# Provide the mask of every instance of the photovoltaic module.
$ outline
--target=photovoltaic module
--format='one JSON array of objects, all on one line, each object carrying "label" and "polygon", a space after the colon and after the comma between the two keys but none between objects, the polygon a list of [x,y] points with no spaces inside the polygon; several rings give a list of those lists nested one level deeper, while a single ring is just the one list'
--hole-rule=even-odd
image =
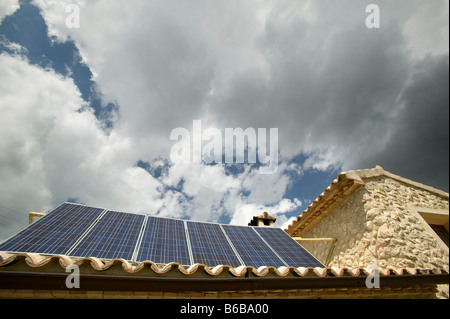
[{"label": "photovoltaic module", "polygon": [[227,265],[234,267],[243,265],[257,268],[263,266],[326,267],[280,228],[239,226],[214,223],[198,222],[113,211],[70,203],[64,203],[23,230],[0,244],[0,251],[23,253],[29,252],[43,254],[67,255],[73,257],[96,257],[102,259],[120,258],[134,262],[151,261],[158,264],[166,264],[170,262],[176,262],[186,266],[200,263],[208,266]]}]

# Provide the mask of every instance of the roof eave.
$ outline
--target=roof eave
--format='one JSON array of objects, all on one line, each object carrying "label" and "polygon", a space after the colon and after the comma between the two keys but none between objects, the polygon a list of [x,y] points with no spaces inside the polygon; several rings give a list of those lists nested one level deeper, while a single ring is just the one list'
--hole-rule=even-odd
[{"label": "roof eave", "polygon": [[[338,276],[283,278],[270,277],[236,278],[178,278],[134,276],[110,276],[87,274],[80,274],[80,290],[91,291],[160,291],[164,292],[187,291],[244,291],[290,289],[352,288],[366,287],[367,275],[349,276]],[[2,284],[2,289],[56,290],[66,290],[65,281],[67,274],[53,273],[7,272],[0,272],[0,276]],[[380,276],[380,286],[387,287],[428,286],[449,283],[449,274],[445,272],[439,273],[391,275]]]}]

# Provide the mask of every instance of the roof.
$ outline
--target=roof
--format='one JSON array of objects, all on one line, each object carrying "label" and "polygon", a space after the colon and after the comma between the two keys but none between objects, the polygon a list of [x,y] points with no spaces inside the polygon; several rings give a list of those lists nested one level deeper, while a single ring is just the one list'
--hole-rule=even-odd
[{"label": "roof", "polygon": [[[123,259],[103,260],[91,257],[77,259],[62,255],[51,255],[47,256],[31,253],[15,254],[0,252],[0,276],[2,284],[1,289],[33,289],[33,284],[40,289],[60,289],[64,282],[61,278],[67,278],[66,267],[75,264],[79,267],[84,289],[90,290],[111,287],[115,290],[151,290],[155,291],[224,290],[288,289],[338,287],[365,287],[365,278],[374,273],[374,269],[327,268],[261,267],[257,269],[249,266],[243,266],[235,268],[225,265],[219,265],[215,267],[208,267],[202,264],[196,264],[186,268],[177,262],[159,266],[149,261],[137,263],[131,263]],[[448,269],[422,269],[408,268],[402,269],[388,268],[379,270],[381,281],[384,286],[427,285],[434,285],[442,283],[448,283],[449,277]]]},{"label": "roof", "polygon": [[365,185],[364,179],[384,176],[427,191],[449,200],[449,193],[443,191],[430,186],[426,185],[407,179],[384,170],[382,167],[377,165],[376,167],[371,169],[355,170],[340,173],[336,179],[331,182],[331,183],[287,228],[286,231],[289,235],[293,236],[302,230],[308,225],[317,217],[321,215],[324,211],[339,203],[347,196],[361,186]]},{"label": "roof", "polygon": [[[65,255],[29,253],[11,253],[0,251],[0,289],[39,289],[58,290],[65,289],[65,279],[68,275],[66,270],[69,265],[78,265],[84,290],[157,291],[239,291],[273,289],[310,289],[337,288],[347,289],[353,287],[363,288],[368,276],[374,275],[375,270],[369,267],[352,269],[347,267],[336,268],[274,267],[262,267],[217,265],[212,268],[200,263],[187,267],[177,263],[157,264],[150,261],[132,262],[122,259],[101,259],[93,257],[76,258]],[[448,193],[405,179],[387,172],[378,166],[374,169],[347,172],[341,173],[321,195],[303,212],[302,223],[315,217],[323,210],[364,184],[365,177],[387,176],[428,190],[448,198]],[[379,270],[380,280],[383,287],[430,286],[438,284],[449,284],[449,272],[448,267],[444,269],[428,269],[387,267]],[[289,228],[299,225],[298,221]]]}]

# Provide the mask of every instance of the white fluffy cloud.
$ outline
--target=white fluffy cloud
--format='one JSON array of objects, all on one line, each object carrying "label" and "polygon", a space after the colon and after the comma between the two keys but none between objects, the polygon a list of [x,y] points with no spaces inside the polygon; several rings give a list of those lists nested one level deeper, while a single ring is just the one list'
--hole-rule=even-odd
[{"label": "white fluffy cloud", "polygon": [[277,218],[276,225],[283,228],[288,220],[284,215],[284,213],[291,212],[297,210],[302,205],[301,201],[297,199],[291,200],[285,198],[277,204],[272,206],[268,206],[259,204],[245,204],[237,205],[236,209],[230,222],[230,224],[241,225],[245,225],[255,216],[259,215],[264,212],[266,212],[270,215]]},{"label": "white fluffy cloud", "polygon": [[[45,160],[48,138],[58,120],[67,112],[74,113],[83,105],[76,88],[71,81],[63,79],[51,71],[46,71],[29,65],[27,61],[20,57],[1,54],[0,59],[2,67],[0,71],[1,82],[0,87],[0,124],[0,179],[2,180],[0,192],[1,203],[25,215],[27,211],[48,209],[53,195],[47,184],[47,175],[44,167],[48,164]],[[16,218],[14,220],[23,223],[27,219]]]},{"label": "white fluffy cloud", "polygon": [[[227,3],[200,1],[195,6],[173,1],[137,1],[132,3],[100,1],[93,2],[73,1],[58,2],[34,0],[42,10],[51,35],[56,36],[58,41],[75,40],[85,61],[94,73],[96,82],[106,98],[116,101],[120,108],[120,118],[113,131],[119,136],[128,136],[133,143],[135,160],[154,161],[155,157],[168,157],[170,148],[173,144],[169,139],[170,131],[177,127],[192,128],[192,120],[200,118],[205,126],[209,123],[216,127],[223,128],[223,124],[216,111],[216,95],[244,69],[254,66],[257,70],[265,67],[265,60],[259,49],[254,45],[254,41],[263,30],[266,16],[273,5],[272,1],[260,2],[246,2],[238,6]],[[187,215],[200,220],[216,220],[226,210],[236,208],[231,203],[245,197],[245,202],[273,205],[282,200],[291,180],[281,169],[278,174],[263,176],[252,170],[237,176],[226,175],[223,166],[187,165],[176,165],[171,167],[162,181],[165,185],[174,187],[183,182],[182,193],[167,190],[160,214],[168,214],[169,209],[177,216]],[[65,24],[65,6],[72,3],[78,4],[80,8],[80,29],[68,29]],[[248,197],[242,196],[242,192],[250,193]],[[176,206],[184,207],[183,214]],[[271,187],[260,188],[261,183]]]},{"label": "white fluffy cloud", "polygon": [[161,184],[142,169],[134,166],[131,146],[127,139],[113,134],[108,136],[101,130],[95,117],[82,99],[78,90],[71,79],[62,77],[50,70],[45,70],[29,64],[23,57],[0,54],[1,71],[0,102],[0,177],[0,202],[6,207],[22,213],[22,217],[14,217],[15,222],[26,222],[26,213],[35,210],[45,211],[70,197],[86,202],[118,209],[139,210],[157,210],[161,205],[160,195],[157,189]]},{"label": "white fluffy cloud", "polygon": [[[229,217],[232,223],[246,225],[254,216],[266,211],[275,216],[280,216],[285,213],[292,212],[300,207],[301,203],[298,199],[290,200],[283,198],[293,179],[285,173],[283,165],[277,173],[268,176],[259,174],[257,169],[247,169],[236,175],[226,174],[224,165],[205,166],[198,164],[178,164],[171,167],[163,180],[166,186],[181,188],[175,201],[170,201],[172,212],[180,211],[176,208],[177,204],[184,209],[176,217],[188,216],[195,220],[216,221],[225,215]],[[167,209],[162,209],[161,214],[167,214]],[[174,192],[169,192],[169,196],[174,197]]]},{"label": "white fluffy cloud", "polygon": [[19,1],[17,0],[2,0],[0,3],[0,24],[6,15],[7,16],[15,12],[19,7]]}]

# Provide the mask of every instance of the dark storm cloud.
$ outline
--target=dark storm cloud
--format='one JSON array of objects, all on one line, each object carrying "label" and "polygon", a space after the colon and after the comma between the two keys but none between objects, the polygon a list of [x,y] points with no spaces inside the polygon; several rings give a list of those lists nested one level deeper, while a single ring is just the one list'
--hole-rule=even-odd
[{"label": "dark storm cloud", "polygon": [[363,167],[372,166],[377,162],[386,169],[402,176],[439,188],[448,192],[449,188],[449,63],[449,55],[429,56],[416,63],[412,77],[400,100],[403,105],[395,117],[389,141],[381,152],[372,154],[371,158],[361,158],[357,166]]},{"label": "dark storm cloud", "polygon": [[367,29],[363,22],[365,17],[363,4],[348,1],[343,3],[315,2],[315,17],[310,19],[304,15],[292,11],[287,14],[273,11],[266,21],[264,28],[255,40],[255,46],[264,59],[264,64],[241,70],[221,93],[213,104],[224,126],[259,127],[279,127],[279,141],[281,153],[286,158],[303,153],[310,156],[306,166],[324,169],[330,166],[341,166],[344,170],[375,167],[378,163],[394,173],[448,190],[448,56],[439,58],[432,55],[423,59],[417,58],[412,51],[406,25],[419,7],[416,1],[409,7],[385,2],[381,4],[384,17],[381,29]]}]

